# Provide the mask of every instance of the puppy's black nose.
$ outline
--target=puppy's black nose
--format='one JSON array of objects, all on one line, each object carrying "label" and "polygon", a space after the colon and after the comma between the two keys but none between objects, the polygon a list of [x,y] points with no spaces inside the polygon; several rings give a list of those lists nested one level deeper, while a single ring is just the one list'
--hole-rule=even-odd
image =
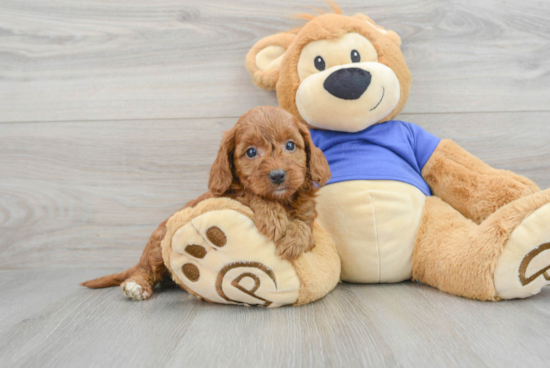
[{"label": "puppy's black nose", "polygon": [[354,100],[360,98],[361,96],[366,90],[370,84],[371,80],[371,75],[368,71],[358,68],[343,68],[345,69],[340,69],[334,72],[327,77],[324,83],[324,87],[329,93],[338,98],[348,100]]},{"label": "puppy's black nose", "polygon": [[268,175],[270,180],[275,184],[280,184],[285,181],[286,177],[286,173],[284,170],[280,169],[276,169],[271,171],[270,171]]}]

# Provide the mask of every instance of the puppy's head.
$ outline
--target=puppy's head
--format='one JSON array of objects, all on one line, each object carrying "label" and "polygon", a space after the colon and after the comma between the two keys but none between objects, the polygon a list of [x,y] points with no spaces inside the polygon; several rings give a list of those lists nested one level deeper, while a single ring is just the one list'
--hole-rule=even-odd
[{"label": "puppy's head", "polygon": [[221,196],[233,187],[241,187],[259,196],[274,200],[287,200],[300,189],[309,190],[314,190],[315,184],[324,185],[330,177],[330,170],[323,154],[313,143],[307,127],[291,114],[280,108],[267,106],[252,109],[240,118],[235,126],[224,135],[218,154],[210,172],[209,189],[214,195]]}]

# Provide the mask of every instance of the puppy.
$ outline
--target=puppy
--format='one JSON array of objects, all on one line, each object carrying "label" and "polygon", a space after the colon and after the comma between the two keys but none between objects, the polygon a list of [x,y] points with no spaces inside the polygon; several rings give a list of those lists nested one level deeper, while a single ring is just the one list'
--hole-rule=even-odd
[{"label": "puppy", "polygon": [[[315,201],[315,192],[330,179],[330,169],[322,152],[314,146],[307,127],[286,111],[276,107],[265,106],[252,109],[240,118],[234,127],[224,134],[217,157],[211,169],[208,186],[210,191],[187,204],[182,208],[193,207],[201,201],[213,197],[227,197],[237,200],[251,208],[254,213],[255,223],[260,233],[274,241],[279,255],[285,259],[292,260],[314,247],[312,232],[313,223],[317,215]],[[101,288],[119,285],[127,296],[136,300],[148,299],[152,294],[153,286],[163,281],[170,281],[169,273],[163,262],[160,243],[166,232],[166,219],[152,234],[137,265],[121,273],[102,277],[81,284],[91,288]]]}]

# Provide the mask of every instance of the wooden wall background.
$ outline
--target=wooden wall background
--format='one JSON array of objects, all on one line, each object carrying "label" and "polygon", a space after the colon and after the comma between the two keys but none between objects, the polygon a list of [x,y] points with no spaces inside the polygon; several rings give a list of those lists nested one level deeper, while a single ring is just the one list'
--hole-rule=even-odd
[{"label": "wooden wall background", "polygon": [[[0,0],[0,367],[258,367],[549,367],[550,287],[530,299],[486,304],[453,296],[426,286],[409,283],[386,285],[340,285],[324,299],[310,305],[272,310],[210,304],[189,298],[178,289],[159,291],[147,302],[131,302],[117,289],[91,290],[78,286],[80,282],[128,267],[136,262],[150,233],[171,213],[206,190],[207,175],[224,129],[229,129],[240,115],[256,105],[277,105],[275,94],[255,88],[243,65],[246,52],[259,38],[300,25],[289,15],[309,11],[308,6],[329,8],[320,0]],[[361,11],[402,36],[404,53],[414,77],[411,96],[401,118],[418,124],[441,137],[451,138],[493,166],[513,170],[533,178],[542,188],[550,187],[550,0],[337,0],[346,15]]]},{"label": "wooden wall background", "polygon": [[[244,54],[259,38],[300,25],[289,15],[310,10],[306,6],[328,7],[321,1],[212,0],[101,0],[3,0],[0,4],[0,269],[121,268],[135,264],[147,239],[158,223],[187,201],[205,191],[208,171],[222,134],[248,109],[263,104],[277,105],[275,95],[255,88],[244,68]],[[362,11],[387,28],[396,30],[403,38],[403,50],[413,75],[411,98],[400,118],[419,124],[440,137],[451,138],[495,167],[510,169],[533,178],[542,188],[550,186],[550,5],[549,1],[467,0],[391,0],[339,1],[345,15]]]}]

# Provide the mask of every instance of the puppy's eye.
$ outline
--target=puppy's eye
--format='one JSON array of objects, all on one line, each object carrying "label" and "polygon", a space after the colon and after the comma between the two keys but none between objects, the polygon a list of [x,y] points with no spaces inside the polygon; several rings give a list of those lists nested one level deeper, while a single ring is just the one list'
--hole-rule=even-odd
[{"label": "puppy's eye", "polygon": [[255,148],[249,148],[246,152],[247,157],[250,158],[254,158],[257,154],[257,152]]},{"label": "puppy's eye", "polygon": [[295,151],[296,147],[295,143],[292,141],[288,141],[286,144],[286,150],[291,152]]},{"label": "puppy's eye", "polygon": [[351,53],[351,60],[353,63],[357,63],[361,61],[361,57],[357,50],[352,50]]},{"label": "puppy's eye", "polygon": [[321,56],[317,56],[314,60],[314,64],[316,69],[320,71],[326,70],[325,69],[326,65],[324,60]]}]

